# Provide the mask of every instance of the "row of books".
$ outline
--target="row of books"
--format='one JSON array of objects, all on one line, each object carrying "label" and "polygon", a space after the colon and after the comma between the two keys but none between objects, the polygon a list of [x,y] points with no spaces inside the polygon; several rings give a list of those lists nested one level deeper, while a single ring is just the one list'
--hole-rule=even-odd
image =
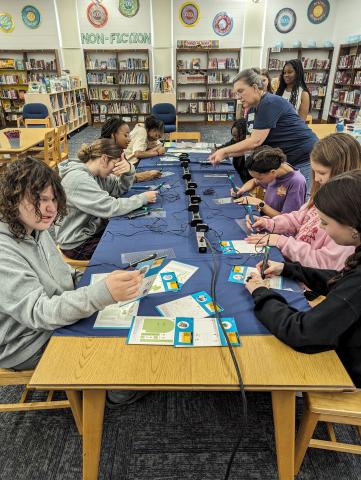
[{"label": "row of books", "polygon": [[339,61],[338,68],[357,68],[361,67],[361,54],[357,55],[353,54],[349,54],[349,55],[340,56]]},{"label": "row of books", "polygon": [[25,90],[6,89],[2,89],[1,91],[0,89],[0,98],[3,99],[19,99],[24,100]]},{"label": "row of books", "polygon": [[282,70],[286,62],[287,61],[276,59],[278,58],[270,58],[269,61],[269,67],[268,65],[269,70]]},{"label": "row of books", "polygon": [[137,58],[129,58],[125,59],[119,60],[119,69],[143,69],[148,70],[149,66],[148,62],[148,58],[143,59]]},{"label": "row of books", "polygon": [[94,88],[90,88],[89,91],[89,96],[90,100],[119,100],[120,98],[117,89],[106,89]]},{"label": "row of books", "polygon": [[311,105],[312,109],[319,110],[321,110],[323,101],[322,98],[319,98],[312,100]]},{"label": "row of books", "polygon": [[229,83],[230,81],[230,76],[231,75],[218,72],[214,72],[216,73],[209,74],[208,77],[208,83],[211,84],[218,84]]},{"label": "row of books", "polygon": [[325,83],[327,82],[328,74],[325,72],[305,72],[304,77],[305,75],[305,82],[308,83]]},{"label": "row of books", "polygon": [[354,79],[354,85],[361,85],[361,71],[357,71],[357,72]]},{"label": "row of books", "polygon": [[230,88],[208,88],[207,93],[208,98],[220,98],[224,99],[229,98],[234,98],[234,94],[232,89]]},{"label": "row of books", "polygon": [[314,58],[302,57],[302,63],[303,67],[305,70],[310,69],[329,69],[330,65],[330,60],[328,59],[320,59]]},{"label": "row of books", "polygon": [[200,72],[198,73],[184,73],[178,74],[178,83],[185,83],[183,84],[192,83],[205,83],[206,79],[206,76],[204,72]]},{"label": "row of books", "polygon": [[25,61],[21,60],[17,60],[10,58],[0,58],[0,69],[5,69],[28,70],[57,70],[57,63],[55,59],[50,61],[43,60],[39,60],[32,58]]},{"label": "row of books", "polygon": [[326,94],[326,87],[324,84],[323,86],[309,85],[308,88],[312,97],[324,97]]},{"label": "row of books", "polygon": [[129,103],[129,104],[114,103],[104,104],[93,103],[91,106],[91,112],[94,114],[149,114],[149,106],[147,103],[133,104]]},{"label": "row of books", "polygon": [[6,113],[11,112],[23,113],[22,112],[24,103],[20,101],[15,99],[13,100],[7,99],[3,99],[2,102],[2,106],[4,110]]},{"label": "row of books", "polygon": [[87,56],[86,56],[85,60],[86,68],[89,69],[98,69],[105,70],[109,69],[112,70],[116,70],[117,68],[117,61],[115,57],[111,57],[106,60],[92,59],[91,57]]},{"label": "row of books", "polygon": [[353,105],[357,106],[361,106],[361,91],[357,89],[351,91],[339,89],[335,89],[333,93],[333,96],[332,101],[343,103],[353,104]]},{"label": "row of books", "polygon": [[337,84],[350,85],[351,83],[352,76],[352,72],[347,70],[345,71],[337,71],[335,75],[335,83]]},{"label": "row of books", "polygon": [[125,73],[121,73],[119,76],[119,83],[124,84],[144,84],[149,83],[149,77],[148,73],[140,72],[129,72]]},{"label": "row of books", "polygon": [[23,85],[28,84],[28,80],[26,75],[22,74],[11,75],[7,74],[3,74],[1,75],[0,76],[0,84],[15,85],[19,85],[19,84]]},{"label": "row of books", "polygon": [[133,90],[122,90],[121,93],[121,99],[124,100],[141,100],[148,101],[149,99],[149,91],[147,90],[137,90],[139,91]]},{"label": "row of books", "polygon": [[87,82],[91,84],[117,84],[117,80],[115,76],[113,75],[108,75],[104,73],[92,73],[88,72],[87,75]]},{"label": "row of books", "polygon": [[233,102],[222,103],[220,104],[213,102],[191,102],[187,105],[183,105],[178,107],[178,112],[181,113],[199,114],[208,113],[235,113],[235,106]]},{"label": "row of books", "polygon": [[358,114],[359,110],[360,109],[346,106],[331,102],[329,113],[330,116],[338,118],[343,118],[351,122],[354,122]]},{"label": "row of books", "polygon": [[218,58],[213,57],[208,59],[208,68],[211,69],[238,69],[239,67],[238,59],[233,57],[219,58]]},{"label": "row of books", "polygon": [[[130,123],[144,122],[145,120],[145,116],[139,115],[134,116],[134,115],[125,116],[123,115],[122,117],[125,122]],[[96,123],[103,123],[110,118],[113,116],[105,114],[100,114],[102,115],[94,115],[93,118],[93,122]]]},{"label": "row of books", "polygon": [[207,92],[203,91],[195,91],[191,92],[187,91],[188,92],[182,91],[178,91],[178,100],[202,100],[202,99],[206,100],[207,98]]},{"label": "row of books", "polygon": [[208,122],[227,121],[233,121],[235,120],[235,116],[234,113],[230,113],[226,114],[222,113],[224,114],[208,114],[207,118]]},{"label": "row of books", "polygon": [[174,87],[172,78],[169,76],[161,77],[163,76],[155,76],[154,79],[154,90],[155,92],[166,93],[170,93],[174,92]]}]

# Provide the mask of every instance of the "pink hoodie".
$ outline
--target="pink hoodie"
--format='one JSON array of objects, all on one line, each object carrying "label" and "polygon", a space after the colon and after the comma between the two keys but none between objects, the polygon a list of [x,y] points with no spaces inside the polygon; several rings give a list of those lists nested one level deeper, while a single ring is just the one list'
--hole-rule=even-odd
[{"label": "pink hoodie", "polygon": [[299,211],[295,211],[290,213],[276,216],[272,219],[267,219],[267,223],[266,228],[269,232],[281,234],[276,246],[280,249],[284,257],[291,261],[298,261],[304,266],[325,269],[329,269],[340,270],[344,267],[345,261],[356,249],[351,246],[341,246],[336,244],[324,230],[320,228],[320,222],[315,205],[308,209],[308,204],[304,204]]}]

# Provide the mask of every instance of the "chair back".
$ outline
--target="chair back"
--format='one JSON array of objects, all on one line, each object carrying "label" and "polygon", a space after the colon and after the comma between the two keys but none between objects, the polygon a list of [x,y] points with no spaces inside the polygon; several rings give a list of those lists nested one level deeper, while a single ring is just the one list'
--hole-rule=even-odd
[{"label": "chair back", "polygon": [[45,128],[49,128],[51,125],[48,109],[45,104],[39,103],[30,103],[24,105],[22,115],[23,120],[26,127]]},{"label": "chair back", "polygon": [[305,121],[307,125],[308,124],[312,124],[313,122],[313,118],[311,114],[308,114]]},{"label": "chair back", "polygon": [[59,151],[58,153],[60,162],[67,159],[68,157],[69,152],[68,148],[67,129],[66,125],[62,125],[57,128],[57,140]]},{"label": "chair back", "polygon": [[160,103],[153,106],[151,111],[153,115],[164,123],[164,133],[168,133],[176,131],[176,110],[173,104],[169,103]]},{"label": "chair back", "polygon": [[169,134],[169,139],[172,143],[172,141],[183,140],[193,140],[197,142],[201,142],[201,136],[200,132],[173,132]]},{"label": "chair back", "polygon": [[45,134],[44,143],[44,155],[43,159],[46,164],[53,169],[56,168],[59,162],[59,150],[57,138],[57,135],[54,129]]}]

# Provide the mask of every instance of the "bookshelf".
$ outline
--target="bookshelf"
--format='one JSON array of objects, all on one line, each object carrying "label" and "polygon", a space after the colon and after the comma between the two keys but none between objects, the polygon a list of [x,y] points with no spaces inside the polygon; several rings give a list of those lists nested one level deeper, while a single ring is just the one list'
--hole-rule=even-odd
[{"label": "bookshelf", "polygon": [[47,106],[52,123],[54,127],[65,125],[67,126],[67,135],[87,124],[86,97],[86,87],[74,86],[71,88],[49,93],[25,93],[25,99],[26,103],[42,103]]},{"label": "bookshelf", "polygon": [[9,126],[16,124],[17,118],[21,115],[29,82],[34,81],[38,81],[45,77],[51,77],[60,74],[60,68],[57,50],[0,50],[0,101],[4,113],[6,125]]},{"label": "bookshelf", "polygon": [[233,123],[236,117],[236,101],[233,94],[232,79],[239,71],[240,59],[240,49],[200,49],[178,48],[176,52],[176,85],[177,103],[176,107],[179,122],[224,123]]},{"label": "bookshelf", "polygon": [[330,123],[334,123],[340,118],[344,118],[345,122],[354,122],[360,111],[361,103],[361,43],[354,43],[352,44],[344,44],[340,45],[339,55],[337,61],[328,120]]},{"label": "bookshelf", "polygon": [[330,69],[332,62],[334,47],[306,48],[300,48],[285,48],[281,49],[271,48],[268,49],[268,60],[267,64],[271,79],[279,77],[287,60],[297,58],[301,60],[303,65],[305,76],[305,80],[311,94],[311,113],[314,121],[321,123],[327,89]]},{"label": "bookshelf", "polygon": [[120,50],[84,50],[85,63],[87,75],[88,91],[93,123],[102,123],[114,115],[121,115],[129,123],[143,122],[151,110],[150,103],[150,84],[149,53],[148,49],[124,49]]}]

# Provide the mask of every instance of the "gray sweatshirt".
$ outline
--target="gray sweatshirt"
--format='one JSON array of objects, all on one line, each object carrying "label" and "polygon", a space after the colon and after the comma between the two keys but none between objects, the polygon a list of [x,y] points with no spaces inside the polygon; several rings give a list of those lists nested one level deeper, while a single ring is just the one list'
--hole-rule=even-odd
[{"label": "gray sweatshirt", "polygon": [[77,247],[92,237],[104,228],[104,219],[124,215],[148,203],[144,193],[127,198],[117,198],[129,190],[133,182],[134,176],[134,166],[130,172],[119,177],[113,175],[103,178],[93,175],[85,165],[79,161],[68,160],[59,164],[59,174],[62,179],[62,184],[67,197],[68,214],[63,220],[60,226],[56,227],[56,236],[58,244],[66,251]]},{"label": "gray sweatshirt", "polygon": [[0,277],[1,281],[0,298],[0,368],[11,368],[27,360],[37,352],[49,339],[54,329],[75,323],[79,319],[87,317],[111,304],[115,303],[104,281],[98,282],[92,285],[74,290],[75,272],[64,261],[47,231],[35,232],[35,236],[28,235],[21,241],[17,240],[10,232],[7,224],[0,222]]}]

